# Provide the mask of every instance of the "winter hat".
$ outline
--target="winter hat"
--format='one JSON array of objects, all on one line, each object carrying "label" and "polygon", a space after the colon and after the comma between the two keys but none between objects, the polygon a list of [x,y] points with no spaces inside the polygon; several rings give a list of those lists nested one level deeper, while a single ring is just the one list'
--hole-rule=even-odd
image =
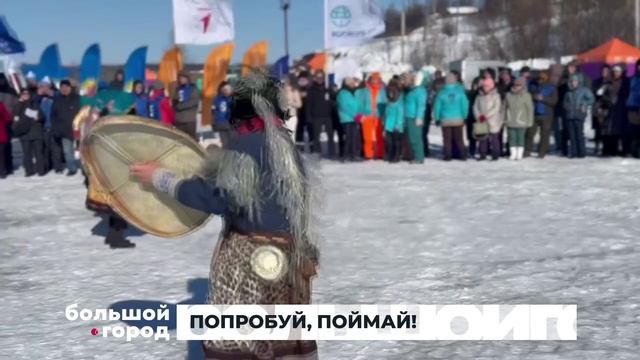
[{"label": "winter hat", "polygon": [[41,80],[40,84],[43,85],[50,85],[52,84],[51,79],[47,76],[46,76]]},{"label": "winter hat", "polygon": [[624,71],[623,67],[619,64],[617,64],[612,68],[613,72],[620,72],[620,73],[624,72]]},{"label": "winter hat", "polygon": [[569,77],[570,82],[577,81],[579,86],[581,83],[581,76],[577,74],[574,74]]},{"label": "winter hat", "polygon": [[33,71],[29,71],[26,76],[26,80],[27,79],[35,80],[36,78],[36,76],[34,72]]},{"label": "winter hat", "polygon": [[248,76],[238,79],[235,85],[235,94],[232,100],[231,111],[231,120],[237,124],[246,121],[250,121],[256,117],[261,117],[264,121],[269,122],[268,117],[273,117],[283,122],[288,120],[289,116],[284,99],[282,82],[270,76],[266,72],[259,70],[253,70]]},{"label": "winter hat", "polygon": [[527,83],[525,78],[521,76],[514,81],[514,84],[512,88],[512,92],[519,92],[523,91],[526,87],[526,85]]}]

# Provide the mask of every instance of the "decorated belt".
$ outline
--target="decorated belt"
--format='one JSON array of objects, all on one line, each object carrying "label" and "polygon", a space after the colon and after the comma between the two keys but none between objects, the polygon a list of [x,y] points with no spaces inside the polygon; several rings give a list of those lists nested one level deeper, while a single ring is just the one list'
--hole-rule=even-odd
[{"label": "decorated belt", "polygon": [[232,231],[230,236],[235,236],[240,239],[250,241],[258,245],[252,253],[250,260],[251,267],[253,272],[265,281],[270,282],[280,281],[288,271],[289,265],[289,259],[284,250],[290,248],[293,242],[290,236],[278,234],[258,233],[240,233]]},{"label": "decorated belt", "polygon": [[241,237],[246,238],[251,241],[263,244],[268,244],[286,248],[293,246],[293,238],[291,235],[284,233],[253,232],[243,232],[233,229],[229,232]]}]

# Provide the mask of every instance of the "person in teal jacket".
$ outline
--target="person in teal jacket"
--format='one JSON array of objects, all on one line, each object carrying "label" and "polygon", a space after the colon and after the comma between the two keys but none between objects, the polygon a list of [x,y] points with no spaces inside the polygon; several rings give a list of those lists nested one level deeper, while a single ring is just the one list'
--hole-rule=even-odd
[{"label": "person in teal jacket", "polygon": [[402,154],[402,138],[404,131],[405,124],[404,111],[404,101],[399,81],[393,79],[389,84],[385,93],[386,98],[383,118],[385,137],[385,153],[387,161],[393,163],[400,161]]},{"label": "person in teal jacket", "polygon": [[463,129],[465,120],[469,112],[469,102],[464,88],[458,81],[457,76],[453,73],[448,73],[446,80],[446,84],[438,94],[434,103],[433,117],[437,124],[442,126],[444,155],[444,161],[451,161],[454,146],[458,149],[462,160],[466,160],[466,149],[463,137]]},{"label": "person in teal jacket", "polygon": [[354,161],[360,156],[360,126],[355,118],[361,113],[361,102],[358,96],[358,92],[356,88],[357,82],[355,78],[350,77],[344,80],[342,88],[338,93],[336,101],[337,103],[339,119],[344,131],[345,139],[343,153],[344,158]]},{"label": "person in teal jacket", "polygon": [[413,74],[405,74],[404,81],[405,86],[404,103],[404,114],[410,147],[413,155],[413,163],[420,164],[424,162],[425,155],[424,150],[424,141],[422,137],[422,128],[424,125],[424,118],[426,114],[427,98],[427,89],[422,85],[424,75],[420,72]]}]

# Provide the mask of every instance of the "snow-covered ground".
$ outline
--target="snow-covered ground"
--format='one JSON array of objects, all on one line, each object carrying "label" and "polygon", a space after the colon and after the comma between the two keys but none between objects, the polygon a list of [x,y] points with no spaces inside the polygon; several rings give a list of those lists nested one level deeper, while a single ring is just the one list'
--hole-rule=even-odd
[{"label": "snow-covered ground", "polygon": [[[637,359],[640,346],[640,160],[590,158],[579,162],[551,156],[545,160],[529,159],[519,162],[445,162],[430,159],[423,165],[390,165],[380,162],[349,164],[322,162],[321,168],[327,200],[321,216],[322,242],[322,266],[314,287],[314,303],[439,303],[578,304],[578,342],[320,342],[321,359],[613,359]],[[155,341],[139,338],[127,343],[123,338],[91,337],[89,329],[110,324],[102,321],[66,321],[64,307],[77,302],[80,308],[97,309],[134,301],[177,303],[204,301],[211,253],[220,227],[218,218],[188,238],[171,240],[133,233],[136,249],[112,250],[102,243],[106,225],[84,208],[85,192],[80,175],[72,178],[52,174],[42,178],[24,178],[18,174],[0,182],[0,359],[200,359],[198,343]]]}]

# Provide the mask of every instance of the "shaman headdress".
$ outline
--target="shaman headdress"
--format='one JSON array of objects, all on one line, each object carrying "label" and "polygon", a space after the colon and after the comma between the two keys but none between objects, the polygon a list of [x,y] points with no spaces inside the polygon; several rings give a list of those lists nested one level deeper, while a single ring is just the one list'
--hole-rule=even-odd
[{"label": "shaman headdress", "polygon": [[318,258],[317,250],[311,242],[310,221],[311,217],[310,212],[311,197],[310,174],[304,165],[287,129],[281,126],[289,116],[287,112],[288,104],[283,84],[261,71],[252,71],[249,76],[239,79],[234,88],[234,94],[231,110],[232,123],[236,126],[242,126],[243,122],[248,122],[257,117],[263,120],[266,141],[262,156],[263,161],[268,162],[269,173],[261,174],[257,168],[257,164],[249,157],[225,152],[220,163],[220,168],[217,172],[216,186],[224,189],[233,199],[235,205],[241,207],[253,218],[259,213],[260,202],[259,185],[266,182],[279,205],[285,209],[294,240],[294,262],[300,261],[303,256]]}]

